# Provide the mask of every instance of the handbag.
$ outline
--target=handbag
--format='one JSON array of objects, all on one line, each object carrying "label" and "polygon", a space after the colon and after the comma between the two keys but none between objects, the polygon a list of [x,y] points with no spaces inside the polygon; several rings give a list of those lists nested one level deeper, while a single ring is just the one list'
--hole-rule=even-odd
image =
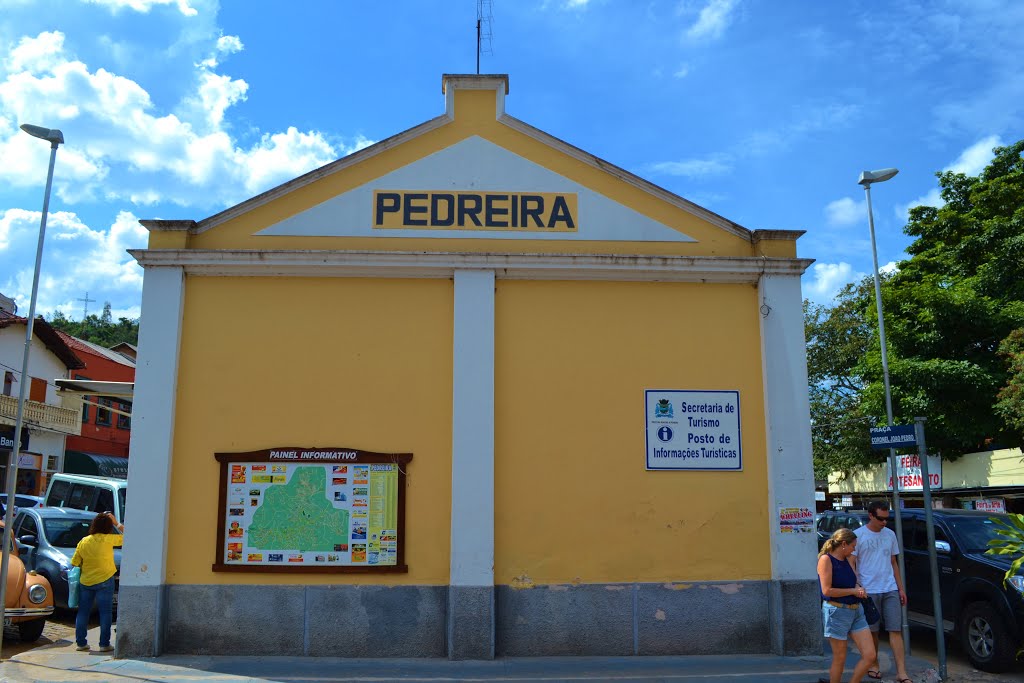
[{"label": "handbag", "polygon": [[68,608],[75,608],[78,606],[79,596],[79,589],[81,570],[79,566],[73,566],[68,572]]},{"label": "handbag", "polygon": [[873,625],[880,620],[880,614],[874,602],[870,597],[867,597],[860,600],[863,607],[866,620],[869,625]]}]

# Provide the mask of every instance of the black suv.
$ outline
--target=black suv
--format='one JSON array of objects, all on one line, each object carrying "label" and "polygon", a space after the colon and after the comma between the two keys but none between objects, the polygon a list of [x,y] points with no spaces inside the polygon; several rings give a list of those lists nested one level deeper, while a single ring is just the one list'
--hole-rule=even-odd
[{"label": "black suv", "polygon": [[[1005,514],[949,509],[933,510],[934,526],[944,631],[955,633],[972,664],[977,668],[991,672],[1005,671],[1014,664],[1017,652],[1024,643],[1024,573],[1013,576],[1004,587],[1003,579],[1012,562],[1013,557],[986,555],[988,541],[997,536],[992,518],[1009,518]],[[903,509],[902,514],[904,557],[908,598],[908,615],[911,623],[935,628],[924,509]]]}]

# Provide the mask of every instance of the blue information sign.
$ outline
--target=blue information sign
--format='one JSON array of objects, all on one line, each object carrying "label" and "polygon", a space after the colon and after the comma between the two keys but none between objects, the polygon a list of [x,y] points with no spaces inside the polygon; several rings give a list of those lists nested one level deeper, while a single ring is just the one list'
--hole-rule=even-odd
[{"label": "blue information sign", "polygon": [[883,449],[912,447],[917,445],[916,438],[915,429],[913,425],[896,425],[883,427],[871,428],[870,431],[871,445],[873,449]]}]

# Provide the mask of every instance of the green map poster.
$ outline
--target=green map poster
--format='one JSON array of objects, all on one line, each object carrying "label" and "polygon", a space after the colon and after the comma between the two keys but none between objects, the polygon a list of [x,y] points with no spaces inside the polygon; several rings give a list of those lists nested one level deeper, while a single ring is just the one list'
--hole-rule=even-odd
[{"label": "green map poster", "polygon": [[310,449],[284,448],[245,454],[217,454],[222,464],[222,500],[219,518],[217,570],[249,569],[279,571],[319,568],[325,570],[400,568],[401,490],[404,479],[403,465],[412,457],[408,454],[377,454],[341,449]]}]

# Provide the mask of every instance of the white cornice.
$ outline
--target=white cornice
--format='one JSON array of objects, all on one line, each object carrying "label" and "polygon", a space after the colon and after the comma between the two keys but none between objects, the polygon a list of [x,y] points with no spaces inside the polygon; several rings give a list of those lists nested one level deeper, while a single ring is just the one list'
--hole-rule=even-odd
[{"label": "white cornice", "polygon": [[813,263],[813,259],[684,256],[588,255],[558,254],[451,253],[302,250],[280,251],[248,250],[196,250],[156,249],[128,251],[144,267],[182,267],[187,274],[211,276],[274,276],[412,278],[451,278],[457,269],[490,269],[501,279],[710,282],[725,283],[755,283],[763,274],[799,276]]}]

